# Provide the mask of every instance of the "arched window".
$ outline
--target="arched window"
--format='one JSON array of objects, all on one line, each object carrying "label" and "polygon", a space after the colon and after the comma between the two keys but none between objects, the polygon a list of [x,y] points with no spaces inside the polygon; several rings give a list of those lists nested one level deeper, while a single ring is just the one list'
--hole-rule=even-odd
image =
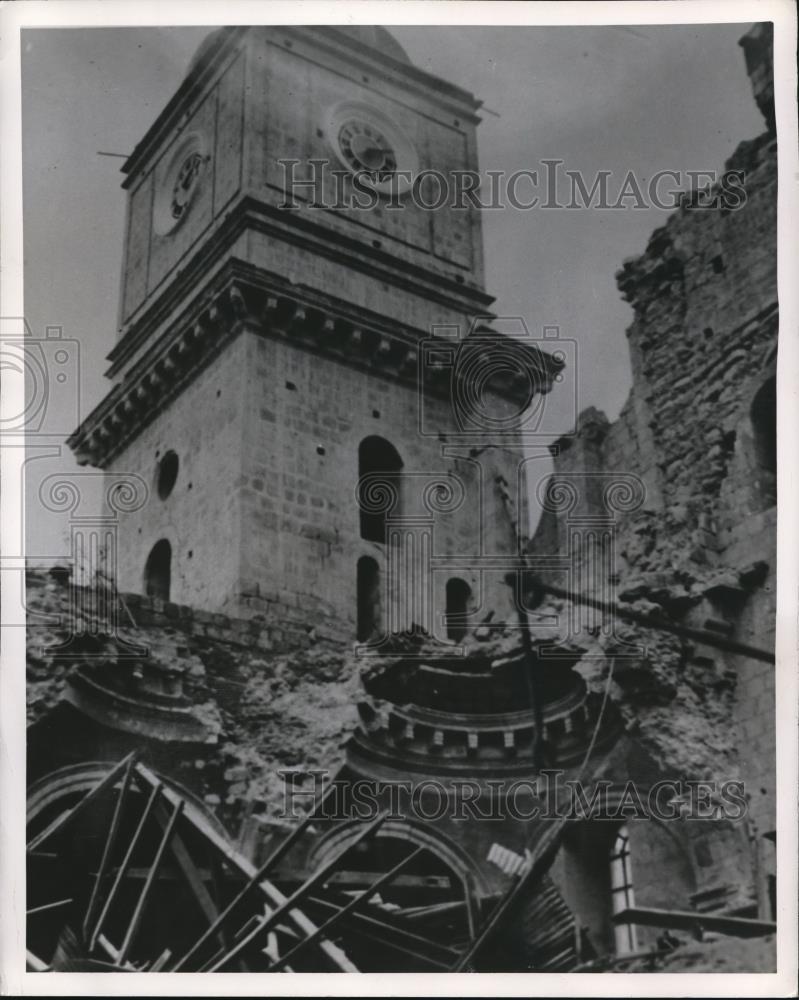
[{"label": "arched window", "polygon": [[171,544],[165,539],[161,539],[153,547],[147,559],[144,575],[144,590],[146,595],[165,601],[169,601],[170,593],[171,563]]},{"label": "arched window", "polygon": [[750,412],[754,445],[754,454],[761,490],[765,499],[772,503],[776,503],[777,441],[777,415],[776,376],[771,376],[758,390],[753,400]]},{"label": "arched window", "polygon": [[446,586],[446,608],[445,619],[448,638],[457,642],[465,636],[468,629],[465,620],[471,598],[471,587],[461,578],[453,577],[448,580]]},{"label": "arched window", "polygon": [[366,642],[380,635],[380,620],[381,616],[380,603],[381,599],[380,588],[380,576],[378,564],[373,558],[366,556],[359,559],[357,566],[357,638],[358,642]]},{"label": "arched window", "polygon": [[[613,914],[616,914],[635,906],[630,858],[628,826],[624,825],[619,828],[610,853],[610,876]],[[637,950],[636,928],[633,923],[617,924],[614,929],[616,950],[617,955],[631,954]]]},{"label": "arched window", "polygon": [[[364,477],[372,477],[362,490],[359,486],[360,518],[360,534],[363,539],[374,542],[386,543],[386,510],[381,502],[385,491],[395,494],[396,498],[391,514],[397,516],[400,500],[400,475],[403,465],[401,458],[392,444],[380,436],[371,436],[364,439],[359,446],[359,483],[363,483]],[[383,483],[386,490],[380,488]]]}]

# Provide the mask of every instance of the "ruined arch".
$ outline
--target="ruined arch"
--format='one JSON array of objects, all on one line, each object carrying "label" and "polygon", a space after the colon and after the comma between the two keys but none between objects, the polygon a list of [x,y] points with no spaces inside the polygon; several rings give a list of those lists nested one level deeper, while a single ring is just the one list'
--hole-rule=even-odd
[{"label": "ruined arch", "polygon": [[[483,873],[457,843],[433,830],[427,825],[401,819],[387,819],[374,839],[377,843],[391,841],[405,844],[405,854],[418,847],[425,848],[425,853],[436,859],[442,870],[448,870],[461,886],[468,879],[479,897],[489,895],[492,890]],[[362,828],[362,820],[352,820],[341,824],[313,848],[308,860],[309,870],[316,870],[355,841]],[[364,861],[368,860],[368,856],[364,855]]]}]

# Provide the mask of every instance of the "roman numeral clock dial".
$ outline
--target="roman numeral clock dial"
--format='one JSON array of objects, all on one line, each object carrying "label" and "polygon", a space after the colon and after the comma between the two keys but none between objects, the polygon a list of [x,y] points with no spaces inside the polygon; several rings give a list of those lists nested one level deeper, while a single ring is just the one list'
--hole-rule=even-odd
[{"label": "roman numeral clock dial", "polygon": [[341,163],[354,175],[378,191],[384,193],[408,190],[418,169],[418,157],[413,143],[401,128],[385,112],[363,104],[348,102],[336,106],[328,112],[325,130],[329,142]]}]

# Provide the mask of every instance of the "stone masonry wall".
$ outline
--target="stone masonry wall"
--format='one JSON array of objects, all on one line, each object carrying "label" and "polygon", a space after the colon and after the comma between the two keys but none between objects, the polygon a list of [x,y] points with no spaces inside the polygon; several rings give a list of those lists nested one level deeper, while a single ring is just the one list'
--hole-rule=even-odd
[{"label": "stone masonry wall", "polygon": [[[556,443],[554,481],[593,471],[637,475],[645,486],[645,501],[634,513],[617,515],[614,565],[604,581],[606,598],[671,616],[676,621],[770,651],[774,644],[776,548],[775,478],[765,451],[773,450],[773,417],[752,410],[756,395],[775,376],[778,315],[776,273],[776,139],[771,129],[756,139],[741,143],[725,169],[742,173],[746,198],[739,206],[726,199],[718,185],[709,196],[695,195],[652,235],[642,256],[626,262],[617,276],[618,286],[635,311],[628,333],[634,387],[616,423],[591,408],[580,415],[577,438]],[[774,829],[775,732],[774,667],[753,659],[638,628],[625,630],[648,646],[649,654],[617,676],[613,696],[641,719],[642,739],[683,767],[711,756],[740,770],[750,801],[749,819],[753,841]],[[566,517],[547,512],[530,547],[534,555],[562,550],[567,528]],[[648,706],[639,702],[648,687]],[[660,705],[651,695],[660,687]]]}]

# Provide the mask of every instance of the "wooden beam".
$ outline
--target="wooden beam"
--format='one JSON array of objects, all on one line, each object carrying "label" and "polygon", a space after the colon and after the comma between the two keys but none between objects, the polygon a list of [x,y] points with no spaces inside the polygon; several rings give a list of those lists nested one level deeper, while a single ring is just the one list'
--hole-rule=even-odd
[{"label": "wooden beam", "polygon": [[[211,924],[218,916],[218,910],[204,882],[210,878],[210,873],[196,866],[181,836],[175,832],[170,843],[169,848],[181,872],[185,878],[202,912]],[[163,829],[169,821],[169,816],[163,803],[159,803],[155,811],[156,818]]]},{"label": "wooden beam", "polygon": [[100,890],[106,878],[116,842],[123,810],[130,785],[134,760],[132,755],[128,760],[123,779],[117,799],[110,827],[107,835],[99,868],[94,883],[82,926],[82,930],[84,941],[88,938],[90,925],[96,909]]},{"label": "wooden beam", "polygon": [[469,938],[473,941],[477,933],[478,919],[479,911],[474,897],[472,893],[472,877],[469,872],[465,872],[462,879],[463,888]]},{"label": "wooden beam", "polygon": [[[400,875],[392,882],[396,887],[428,889],[442,889],[447,890],[451,888],[451,882],[448,876],[420,875]],[[342,871],[333,873],[329,882],[337,887],[368,888],[380,877],[380,872],[354,871]]]},{"label": "wooden beam", "polygon": [[[248,879],[257,874],[257,869],[247,858],[243,857],[215,827],[210,824],[206,815],[189,801],[183,814],[220,858]],[[359,972],[357,968],[348,958],[344,951],[330,941],[322,940],[320,947],[340,972]],[[286,897],[276,886],[262,877],[257,883],[257,887],[260,892],[260,905],[270,908],[285,901]],[[316,929],[315,925],[300,909],[293,909],[288,916],[290,921],[301,933],[308,934]],[[136,764],[136,772],[143,782],[150,784],[157,783],[158,777],[144,765]],[[172,790],[166,787],[163,792],[165,799],[174,803],[180,797]]]},{"label": "wooden beam", "polygon": [[281,905],[259,922],[257,927],[234,945],[231,951],[207,970],[203,968],[199,971],[220,971],[233,958],[243,951],[257,937],[276,924],[283,915],[306,897],[318,886],[328,881],[331,873],[339,863],[343,855],[359,844],[374,836],[389,814],[384,810],[376,818],[366,825],[356,838],[329,862],[316,872]]},{"label": "wooden beam", "polygon": [[148,971],[151,972],[157,972],[161,971],[171,956],[171,952],[170,949],[166,949],[153,963]]},{"label": "wooden beam", "polygon": [[26,950],[26,971],[35,972],[46,972],[51,971],[50,966],[37,957],[34,953],[29,950]]},{"label": "wooden beam", "polygon": [[156,852],[149,874],[138,900],[128,928],[122,943],[117,961],[117,965],[123,965],[134,942],[146,908],[155,878],[173,834],[174,829],[178,819],[183,810],[183,800],[174,805],[173,810]]},{"label": "wooden beam", "polygon": [[62,831],[65,826],[73,821],[79,815],[104,792],[115,783],[118,777],[136,757],[136,752],[133,752],[118,763],[73,807],[56,818],[46,829],[35,836],[27,843],[27,851],[33,851],[56,832]]},{"label": "wooden beam", "polygon": [[725,651],[763,662],[775,664],[776,658],[773,650],[766,650],[727,638],[717,633],[682,625],[666,619],[609,602],[602,601],[588,596],[551,585],[534,578],[528,589],[534,589],[570,602],[598,610],[609,617],[636,624],[647,629],[669,633]]},{"label": "wooden beam", "polygon": [[211,937],[216,937],[218,930],[256,885],[260,884],[269,872],[289,851],[304,833],[312,821],[315,814],[329,796],[335,792],[335,783],[331,783],[314,807],[284,841],[275,848],[263,864],[253,872],[246,884],[177,963],[171,971],[175,972],[183,970],[186,964]]},{"label": "wooden beam", "polygon": [[[361,913],[356,911],[347,916],[346,921],[352,932],[376,941],[392,950],[411,956],[443,971],[448,971],[457,955],[456,950],[427,938],[403,931],[369,913]],[[338,913],[342,908],[326,900],[316,897],[312,899],[313,906]]]},{"label": "wooden beam", "polygon": [[[377,908],[373,906],[368,914],[356,912],[349,915],[352,925],[381,932],[393,940],[404,943],[415,954],[421,949],[437,951],[443,963],[452,962],[458,955],[457,950],[447,945],[404,929],[388,919],[382,919]],[[316,907],[338,913],[344,906],[319,897],[314,897],[308,900]],[[384,915],[388,918],[393,916],[393,912],[388,912]],[[437,959],[433,964],[441,964]],[[447,963],[444,967],[449,968]]]},{"label": "wooden beam", "polygon": [[89,952],[93,951],[98,939],[104,923],[131,862],[133,854],[138,844],[145,826],[150,816],[156,800],[161,791],[162,787],[160,781],[152,788],[150,796],[145,806],[124,858],[117,872],[116,876],[91,936],[89,943]]},{"label": "wooden beam", "polygon": [[422,854],[426,848],[419,847],[382,876],[372,883],[364,893],[354,899],[326,921],[313,933],[292,948],[274,964],[270,967],[269,972],[276,972],[283,968],[289,960],[332,928],[344,917],[366,903],[373,896],[385,885],[395,880],[401,870]]},{"label": "wooden beam", "polygon": [[710,931],[728,935],[748,938],[768,935],[776,933],[776,922],[737,917],[714,913],[700,913],[693,911],[681,911],[642,907],[632,907],[621,911],[612,917],[614,924],[633,924],[691,931]]},{"label": "wooden beam", "polygon": [[516,882],[511,885],[506,894],[491,911],[478,934],[450,971],[462,972],[496,929],[500,921],[516,901],[523,890],[530,888],[539,880],[549,867],[560,844],[560,839],[568,819],[568,815],[562,815],[553,821],[553,825],[545,830],[544,834],[534,848],[532,856],[526,869],[522,871]]},{"label": "wooden beam", "polygon": [[466,903],[464,899],[444,902],[406,907],[392,911],[392,915],[413,923],[423,922],[449,916],[453,916],[466,911]]},{"label": "wooden beam", "polygon": [[73,898],[67,898],[50,903],[45,904],[26,910],[26,918],[36,914],[60,908],[73,902]]}]

